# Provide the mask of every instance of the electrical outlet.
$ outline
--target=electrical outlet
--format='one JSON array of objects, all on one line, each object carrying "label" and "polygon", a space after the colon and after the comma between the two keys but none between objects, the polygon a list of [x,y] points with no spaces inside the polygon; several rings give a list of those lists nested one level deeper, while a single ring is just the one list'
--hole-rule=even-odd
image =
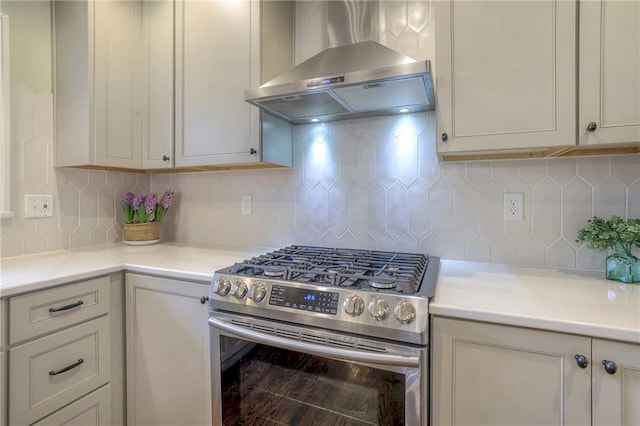
[{"label": "electrical outlet", "polygon": [[519,192],[504,192],[504,220],[513,221],[523,221],[523,193]]},{"label": "electrical outlet", "polygon": [[242,195],[241,200],[241,214],[246,215],[251,215],[252,213],[252,195],[248,194],[249,195]]},{"label": "electrical outlet", "polygon": [[29,194],[25,196],[25,218],[46,218],[53,217],[53,195]]}]

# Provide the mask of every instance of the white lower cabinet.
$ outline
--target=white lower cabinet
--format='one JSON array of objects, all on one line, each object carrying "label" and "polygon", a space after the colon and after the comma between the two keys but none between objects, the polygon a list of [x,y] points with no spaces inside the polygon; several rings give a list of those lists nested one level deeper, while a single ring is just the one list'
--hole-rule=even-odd
[{"label": "white lower cabinet", "polygon": [[11,363],[9,375],[11,405],[9,415],[10,424],[30,424],[79,398],[97,388],[109,382],[111,373],[110,349],[110,330],[108,317],[103,317],[63,331],[18,346],[11,349]]},{"label": "white lower cabinet", "polygon": [[6,375],[5,371],[6,367],[6,359],[5,352],[0,351],[0,424],[2,425],[6,424]]},{"label": "white lower cabinet", "polygon": [[[115,273],[110,275],[81,281],[9,298],[7,302],[1,301],[0,306],[6,305],[9,311],[7,336],[2,341],[9,341],[4,354],[0,351],[0,377],[4,385],[0,390],[1,402],[8,401],[6,411],[0,412],[0,425],[107,425],[112,426],[124,424],[124,360],[124,312],[123,273]],[[6,380],[8,389],[5,398],[4,389]]]},{"label": "white lower cabinet", "polygon": [[111,389],[110,385],[106,385],[58,411],[36,423],[32,426],[107,426],[112,425],[111,410]]},{"label": "white lower cabinet", "polygon": [[4,350],[6,330],[6,320],[4,315],[5,307],[4,309],[5,300],[0,300],[0,425],[6,425],[6,385],[7,387],[6,378],[6,358]]},{"label": "white lower cabinet", "polygon": [[[559,333],[508,326],[436,317],[433,322],[432,368],[433,374],[432,401],[432,425],[482,424],[487,425],[639,425],[640,419],[640,345],[628,344]],[[607,373],[603,364],[604,360],[616,363],[616,372]]]},{"label": "white lower cabinet", "polygon": [[201,303],[200,298],[208,293],[208,284],[181,281],[137,274],[126,273],[126,287],[127,415],[128,425],[172,424],[177,425],[212,425],[211,397],[209,331],[207,306]]},{"label": "white lower cabinet", "polygon": [[616,425],[640,425],[640,345],[593,339],[593,351],[592,355],[593,371],[593,388],[592,392],[593,426]]}]

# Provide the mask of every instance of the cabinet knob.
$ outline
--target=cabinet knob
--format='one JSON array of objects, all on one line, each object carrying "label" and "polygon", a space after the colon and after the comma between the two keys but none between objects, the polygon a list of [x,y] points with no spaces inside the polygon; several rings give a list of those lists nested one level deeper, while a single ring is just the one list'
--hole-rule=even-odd
[{"label": "cabinet knob", "polygon": [[170,157],[166,155],[163,155],[162,160],[165,161],[165,162],[170,160]]},{"label": "cabinet knob", "polygon": [[583,355],[577,354],[576,356],[575,354],[575,359],[578,366],[579,367],[583,369],[584,369],[588,366],[588,362],[587,358]]},{"label": "cabinet knob", "polygon": [[606,372],[611,375],[615,374],[617,370],[617,366],[615,362],[606,360],[603,360],[602,363]]},{"label": "cabinet knob", "polygon": [[442,142],[446,142],[448,139],[448,135],[445,131],[445,133],[442,133],[441,138]]},{"label": "cabinet knob", "polygon": [[210,298],[206,296],[202,296],[200,299],[200,303],[204,305],[209,299]]},{"label": "cabinet knob", "polygon": [[587,126],[586,130],[588,131],[586,132],[594,132],[597,128],[598,127],[596,122],[590,122]]},{"label": "cabinet knob", "polygon": [[249,152],[252,156],[253,155],[257,154],[257,150],[256,150],[252,147],[253,148],[250,148]]}]

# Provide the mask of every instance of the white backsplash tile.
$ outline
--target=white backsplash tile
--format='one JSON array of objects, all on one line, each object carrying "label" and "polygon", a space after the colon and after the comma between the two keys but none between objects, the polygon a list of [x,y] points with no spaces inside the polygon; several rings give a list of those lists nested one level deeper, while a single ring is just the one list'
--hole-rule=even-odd
[{"label": "white backsplash tile", "polygon": [[[56,250],[94,246],[121,241],[121,227],[123,220],[120,204],[121,198],[125,191],[148,192],[150,187],[149,176],[124,173],[54,168],[53,141],[53,98],[51,93],[33,93],[24,82],[17,82],[11,86],[11,143],[12,159],[11,182],[11,205],[15,217],[0,222],[0,257],[18,256]],[[24,194],[54,194],[54,218],[24,219]]]},{"label": "white backsplash tile", "polygon": [[[12,87],[12,202],[16,215],[11,221],[2,221],[0,229],[0,257],[120,242],[123,217],[119,201],[125,191],[162,193],[170,187],[177,191],[175,203],[166,215],[161,238],[188,242],[278,247],[294,243],[369,249],[419,251],[448,258],[498,262],[528,266],[603,270],[604,255],[574,242],[577,231],[592,215],[618,214],[624,217],[640,217],[640,155],[455,163],[439,163],[436,154],[436,112],[295,127],[294,169],[253,170],[157,175],[149,176],[124,173],[53,168],[53,110],[51,93],[34,93],[21,81]],[[434,59],[434,2],[390,2],[380,2],[379,41],[417,59]],[[326,2],[298,1],[296,35],[296,63],[303,61],[328,46]],[[55,194],[55,218],[24,220],[23,195],[27,193]],[[503,192],[524,193],[524,221],[503,221]],[[241,195],[252,194],[252,215],[240,215]]]}]

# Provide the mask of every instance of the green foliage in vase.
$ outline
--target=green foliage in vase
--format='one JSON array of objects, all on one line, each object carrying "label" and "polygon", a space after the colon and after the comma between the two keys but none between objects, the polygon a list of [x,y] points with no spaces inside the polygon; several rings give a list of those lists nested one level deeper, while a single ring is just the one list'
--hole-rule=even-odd
[{"label": "green foliage in vase", "polygon": [[628,243],[640,247],[640,219],[631,219],[625,220],[613,214],[608,220],[598,217],[594,217],[588,220],[587,225],[582,228],[578,231],[576,242],[581,242],[586,243],[589,248],[600,250],[614,249],[616,243]]}]

